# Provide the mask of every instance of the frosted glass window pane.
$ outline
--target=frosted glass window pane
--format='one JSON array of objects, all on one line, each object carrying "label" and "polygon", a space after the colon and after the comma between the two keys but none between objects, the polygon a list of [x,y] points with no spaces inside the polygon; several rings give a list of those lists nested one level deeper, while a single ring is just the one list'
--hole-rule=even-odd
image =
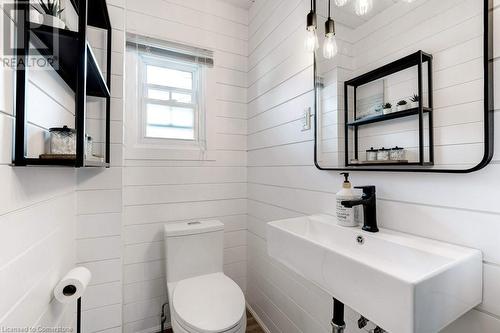
[{"label": "frosted glass window pane", "polygon": [[147,111],[146,136],[160,138],[185,139],[194,139],[194,117],[195,113],[193,109],[153,104],[147,104]]},{"label": "frosted glass window pane", "polygon": [[152,126],[147,126],[146,131],[146,136],[150,138],[173,139],[194,140],[194,129],[174,128],[168,128]]},{"label": "frosted glass window pane", "polygon": [[184,89],[193,89],[193,76],[191,72],[182,71],[173,69],[155,66],[147,65],[147,83],[152,84],[172,87]]}]

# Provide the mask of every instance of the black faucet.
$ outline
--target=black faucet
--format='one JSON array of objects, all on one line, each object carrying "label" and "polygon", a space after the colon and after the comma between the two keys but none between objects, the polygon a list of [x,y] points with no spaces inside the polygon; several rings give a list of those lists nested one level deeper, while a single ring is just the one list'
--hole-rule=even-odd
[{"label": "black faucet", "polygon": [[379,231],[377,226],[376,205],[376,186],[363,186],[359,187],[354,187],[363,190],[363,194],[362,198],[358,200],[354,200],[342,201],[341,204],[345,207],[349,208],[353,208],[354,206],[363,205],[364,219],[364,224],[362,228],[364,231],[371,232],[375,233]]}]

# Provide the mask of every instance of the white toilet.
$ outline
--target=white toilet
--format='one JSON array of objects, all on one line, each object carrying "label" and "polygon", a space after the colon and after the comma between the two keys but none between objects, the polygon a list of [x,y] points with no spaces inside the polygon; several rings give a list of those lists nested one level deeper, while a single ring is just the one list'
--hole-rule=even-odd
[{"label": "white toilet", "polygon": [[224,226],[220,221],[212,220],[205,221],[165,224],[164,230],[166,259],[166,275],[172,327],[174,333],[244,333],[246,328],[246,316],[245,301],[243,293],[237,284],[223,273],[223,240]]}]

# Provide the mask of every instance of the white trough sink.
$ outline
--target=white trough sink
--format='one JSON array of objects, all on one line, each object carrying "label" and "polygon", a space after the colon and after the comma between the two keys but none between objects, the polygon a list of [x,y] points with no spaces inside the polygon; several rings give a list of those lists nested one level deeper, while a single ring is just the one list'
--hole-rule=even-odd
[{"label": "white trough sink", "polygon": [[346,228],[337,225],[335,218],[328,215],[316,215],[270,222],[267,226],[267,242],[269,255],[389,332],[394,333],[436,333],[474,307],[482,302],[482,255],[480,251],[383,229],[374,234],[363,231],[359,228]]}]

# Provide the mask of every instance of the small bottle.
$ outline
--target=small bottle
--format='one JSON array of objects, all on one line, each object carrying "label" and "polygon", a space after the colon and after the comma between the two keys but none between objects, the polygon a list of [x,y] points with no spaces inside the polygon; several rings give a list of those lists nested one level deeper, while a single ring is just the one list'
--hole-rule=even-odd
[{"label": "small bottle", "polygon": [[361,198],[357,195],[355,191],[353,191],[351,183],[349,181],[349,173],[341,173],[345,179],[343,183],[342,188],[336,195],[336,207],[337,223],[342,226],[351,227],[355,227],[359,225],[359,218],[355,217],[356,208],[347,208],[341,204],[342,201],[346,201],[357,200]]}]

